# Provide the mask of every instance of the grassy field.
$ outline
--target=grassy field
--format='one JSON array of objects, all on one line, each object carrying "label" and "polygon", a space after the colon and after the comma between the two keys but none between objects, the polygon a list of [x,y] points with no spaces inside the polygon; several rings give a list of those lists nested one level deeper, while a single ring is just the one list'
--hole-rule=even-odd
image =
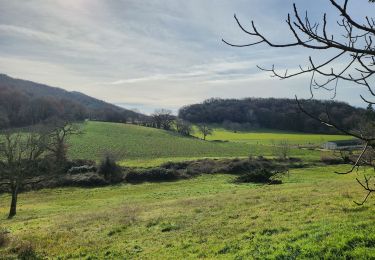
[{"label": "grassy field", "polygon": [[[204,141],[197,138],[193,138],[183,137],[175,133],[151,128],[125,124],[94,122],[86,122],[83,127],[84,134],[72,138],[69,150],[71,158],[80,158],[96,160],[100,160],[106,151],[111,151],[119,155],[122,164],[132,166],[153,166],[168,161],[178,161],[194,159],[205,157],[243,157],[251,155],[273,156],[275,149],[271,146],[272,140],[288,140],[295,145],[296,143],[306,144],[310,138],[316,144],[328,140],[337,140],[349,138],[345,136],[336,136],[316,135],[272,133],[240,133],[236,134],[218,129],[210,139],[214,140],[228,140],[231,142],[220,142]],[[310,151],[298,149],[292,149],[291,155],[302,157],[306,159],[319,159],[321,153],[317,151]]]},{"label": "grassy field", "polygon": [[[234,142],[241,142],[251,144],[256,144],[269,145],[276,144],[281,141],[287,140],[290,144],[307,145],[320,145],[328,141],[347,140],[352,139],[352,136],[338,135],[310,134],[300,133],[293,133],[271,130],[260,130],[248,132],[240,131],[235,132],[221,128],[215,128],[213,135],[207,137],[207,140],[224,140]],[[195,135],[200,137],[199,133],[195,133]]]},{"label": "grassy field", "polygon": [[[226,175],[206,175],[193,179],[175,182],[132,185],[127,184],[109,187],[87,189],[75,188],[49,189],[21,194],[19,201],[19,213],[12,221],[5,220],[9,197],[5,195],[0,195],[0,227],[9,230],[12,239],[7,250],[28,240],[40,256],[47,256],[54,259],[183,259],[207,258],[212,259],[292,259],[296,258],[327,259],[340,258],[363,259],[375,258],[375,212],[373,199],[366,206],[358,207],[352,201],[361,199],[365,193],[354,180],[356,175],[337,175],[333,173],[335,167],[293,170],[282,185],[266,186],[250,184],[236,184],[232,182],[234,176]],[[6,256],[6,249],[0,249],[0,255]],[[349,166],[339,166],[345,169]]]}]

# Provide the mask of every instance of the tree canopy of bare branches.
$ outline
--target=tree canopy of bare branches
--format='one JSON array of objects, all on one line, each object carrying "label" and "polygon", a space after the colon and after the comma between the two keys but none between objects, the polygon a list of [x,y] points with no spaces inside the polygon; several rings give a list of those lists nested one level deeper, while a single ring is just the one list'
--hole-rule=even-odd
[{"label": "tree canopy of bare branches", "polygon": [[63,121],[59,120],[50,123],[46,129],[48,137],[49,142],[46,148],[53,156],[55,161],[55,165],[58,170],[62,170],[67,160],[67,140],[70,136],[75,135],[81,134],[82,130],[77,125],[72,122],[68,121]]},{"label": "tree canopy of bare branches", "polygon": [[[330,21],[328,15],[324,12],[320,21],[313,21],[307,12],[301,12],[295,3],[291,12],[287,16],[286,21],[291,37],[289,41],[281,43],[266,36],[252,20],[249,26],[245,25],[234,14],[234,18],[241,31],[250,37],[250,41],[245,44],[236,44],[223,39],[224,43],[234,47],[249,47],[263,44],[273,48],[288,48],[301,47],[315,51],[326,52],[324,61],[318,61],[313,56],[308,56],[306,65],[300,65],[297,71],[280,71],[273,65],[268,68],[258,66],[261,70],[270,72],[272,76],[281,79],[289,79],[300,75],[307,74],[311,75],[310,86],[311,99],[314,97],[314,90],[320,89],[330,91],[334,100],[340,82],[349,82],[367,90],[367,95],[360,94],[360,89],[354,90],[355,94],[359,95],[364,102],[370,105],[375,104],[375,89],[373,85],[375,72],[375,45],[374,41],[375,31],[375,18],[366,16],[362,17],[354,17],[349,10],[359,2],[347,0],[342,1],[332,0],[326,0],[336,10],[337,20],[333,25]],[[306,111],[296,96],[297,102],[301,110],[316,120],[345,134],[350,135],[363,141],[365,146],[350,171],[344,173],[352,172],[362,162],[361,158],[369,148],[375,149],[374,123],[368,119],[362,123],[355,129],[345,129],[331,117],[328,110],[321,116],[316,116]],[[363,202],[357,204],[363,204],[372,192],[375,192],[375,185],[370,183],[370,178],[366,177],[363,181],[356,179],[368,193]],[[337,65],[344,62],[344,66]],[[375,2],[374,0],[368,2]]]},{"label": "tree canopy of bare branches", "polygon": [[11,218],[16,215],[18,194],[21,187],[29,181],[37,171],[38,163],[46,149],[48,143],[46,136],[38,133],[33,133],[7,132],[0,136],[0,185],[4,185],[8,186],[11,194],[11,204],[8,218]]},{"label": "tree canopy of bare branches", "polygon": [[176,117],[172,115],[172,111],[165,109],[160,109],[158,110],[157,110],[151,115],[153,123],[154,124],[156,128],[167,130],[170,130],[172,126],[172,124],[175,118]]}]

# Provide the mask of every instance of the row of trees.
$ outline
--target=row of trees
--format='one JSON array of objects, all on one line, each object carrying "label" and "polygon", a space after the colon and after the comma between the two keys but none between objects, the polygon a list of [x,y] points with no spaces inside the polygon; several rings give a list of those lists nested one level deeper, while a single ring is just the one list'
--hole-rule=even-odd
[{"label": "row of trees", "polygon": [[[290,99],[258,98],[248,98],[246,99],[209,99],[200,104],[195,104],[181,108],[179,112],[179,117],[194,123],[202,122],[222,124],[229,128],[234,128],[242,126],[253,128],[266,128],[282,130],[321,133],[332,133],[337,131],[315,120],[299,110],[298,105],[295,101]],[[327,109],[330,113],[343,127],[352,128],[356,126],[361,119],[361,114],[365,113],[364,109],[355,108],[345,103],[328,101],[306,100],[302,103],[312,113],[317,116],[323,116],[325,110]]]},{"label": "row of trees", "polygon": [[171,110],[163,109],[156,110],[150,117],[140,122],[141,125],[169,131],[175,131],[183,136],[192,136],[195,130],[202,134],[202,139],[205,140],[207,136],[213,134],[213,129],[211,128],[205,123],[198,122],[197,127],[198,128],[194,128],[193,124],[187,120],[182,119],[173,115]]},{"label": "row of trees", "polygon": [[66,142],[68,137],[73,134],[79,134],[80,130],[76,125],[66,121],[53,121],[47,125],[41,126],[37,126],[27,129],[9,129],[3,132],[0,136],[0,186],[5,186],[11,195],[11,203],[8,218],[15,216],[17,211],[17,202],[18,194],[24,185],[34,183],[39,181],[35,177],[52,173],[60,173],[64,171],[67,163],[67,147]]}]

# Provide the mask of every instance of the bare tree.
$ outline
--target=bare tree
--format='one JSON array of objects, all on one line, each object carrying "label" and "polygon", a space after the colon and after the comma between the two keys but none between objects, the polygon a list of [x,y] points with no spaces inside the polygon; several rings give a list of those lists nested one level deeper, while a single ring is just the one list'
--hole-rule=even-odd
[{"label": "bare tree", "polygon": [[0,149],[0,185],[8,187],[11,194],[11,203],[8,218],[11,218],[16,215],[18,194],[23,185],[31,182],[31,177],[37,173],[38,162],[41,158],[47,147],[47,141],[46,136],[38,133],[18,133],[8,132],[1,136]]},{"label": "bare tree", "polygon": [[175,122],[176,127],[176,131],[180,134],[186,136],[190,136],[193,132],[193,128],[191,123],[189,122],[178,118]]},{"label": "bare tree", "polygon": [[58,170],[62,170],[67,162],[67,141],[70,136],[75,135],[81,134],[82,132],[78,125],[73,123],[69,121],[55,121],[49,125],[48,130],[49,143],[47,149],[53,156],[55,161],[55,165]]},{"label": "bare tree", "polygon": [[212,135],[213,133],[213,129],[211,128],[206,124],[199,124],[198,127],[199,132],[202,134],[203,138],[203,140],[206,140],[206,138],[208,135]]},{"label": "bare tree", "polygon": [[[252,20],[249,30],[240,22],[235,14],[234,18],[240,29],[252,39],[248,44],[233,44],[223,39],[224,43],[236,47],[246,47],[264,44],[274,48],[288,48],[301,47],[327,53],[323,56],[328,58],[321,62],[316,62],[312,56],[308,57],[306,66],[300,65],[298,71],[278,71],[273,64],[270,68],[257,67],[264,71],[270,72],[272,76],[281,79],[287,79],[304,74],[310,74],[311,78],[310,85],[311,99],[314,95],[314,90],[319,89],[326,90],[332,93],[332,100],[336,97],[337,90],[340,81],[347,81],[367,89],[368,96],[358,94],[366,104],[375,104],[375,89],[372,85],[375,72],[375,44],[373,39],[375,35],[375,18],[364,16],[362,22],[352,16],[349,10],[350,5],[349,0],[339,2],[335,0],[327,0],[337,12],[337,23],[330,24],[327,13],[323,13],[321,22],[312,21],[307,12],[301,13],[295,4],[293,4],[293,12],[287,16],[286,23],[291,34],[290,42],[278,43],[263,34]],[[363,131],[365,127],[360,123],[356,129],[344,129],[332,117],[328,110],[321,116],[316,116],[304,109],[297,97],[295,98],[301,110],[316,120],[345,134],[358,138],[364,142],[364,148],[350,170],[343,173],[350,173],[362,162],[361,158],[370,147],[375,149],[375,135],[374,128],[370,131]],[[364,200],[359,204],[363,204],[372,192],[375,192],[375,185],[370,183],[370,178],[365,176],[364,180],[356,179],[368,193]],[[335,34],[328,31],[336,24]],[[338,62],[346,64],[338,67]],[[357,5],[357,1],[352,1],[353,5]]]},{"label": "bare tree", "polygon": [[159,110],[155,110],[155,111],[151,116],[153,120],[155,127],[160,129],[169,130],[171,129],[172,125],[173,122],[175,118],[172,114],[172,111],[165,109],[161,109]]},{"label": "bare tree", "polygon": [[274,149],[275,156],[279,157],[280,158],[285,160],[286,159],[289,157],[291,149],[290,142],[289,144],[288,140],[283,140],[274,145],[275,151]]}]

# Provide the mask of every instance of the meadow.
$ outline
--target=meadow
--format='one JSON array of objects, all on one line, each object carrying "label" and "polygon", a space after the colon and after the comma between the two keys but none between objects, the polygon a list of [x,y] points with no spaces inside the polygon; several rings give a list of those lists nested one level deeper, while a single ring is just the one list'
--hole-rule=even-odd
[{"label": "meadow", "polygon": [[[192,160],[200,158],[209,158],[244,157],[251,155],[273,156],[275,150],[270,140],[282,140],[286,140],[294,145],[300,144],[303,145],[310,142],[317,146],[328,140],[341,140],[348,139],[348,136],[334,135],[314,135],[283,133],[265,133],[247,132],[235,133],[216,128],[213,136],[208,137],[210,141],[204,141],[196,137],[183,137],[173,132],[127,124],[95,122],[86,122],[83,126],[83,134],[78,136],[73,136],[70,141],[69,152],[71,158],[89,159],[99,161],[106,152],[114,153],[118,158],[122,165],[133,166],[154,166],[169,161],[175,161]],[[322,152],[293,148],[291,150],[291,156],[295,156],[310,160],[319,160]]]},{"label": "meadow", "polygon": [[[56,188],[22,193],[19,197],[18,215],[11,220],[6,220],[10,197],[6,194],[0,195],[0,234],[7,233],[6,241],[0,237],[0,259],[16,259],[25,250],[38,258],[65,259],[192,259],[200,258],[213,259],[333,259],[341,258],[359,259],[375,259],[375,213],[373,199],[363,206],[358,206],[352,201],[360,201],[365,195],[363,189],[356,183],[355,178],[364,174],[363,167],[359,172],[346,175],[338,175],[333,172],[348,170],[348,165],[293,169],[283,177],[283,183],[278,185],[241,184],[233,181],[237,175],[223,174],[204,174],[194,178],[180,181],[134,184],[121,184],[96,188]],[[231,132],[217,128],[208,142],[195,137],[187,138],[172,132],[132,125],[96,122],[86,122],[82,127],[84,133],[69,139],[69,158],[82,158],[99,161],[108,150],[117,154],[122,165],[137,167],[152,167],[168,161],[196,160],[205,157],[215,158],[244,157],[251,155],[274,156],[274,142],[285,139],[293,145],[291,155],[305,160],[320,160],[321,150],[297,149],[298,145],[316,145],[329,140],[345,140],[347,136],[314,135],[274,132]],[[375,175],[369,169],[366,174]]]},{"label": "meadow", "polygon": [[[364,192],[355,182],[356,175],[337,175],[332,172],[338,169],[348,169],[346,165],[292,170],[289,176],[284,176],[284,184],[274,185],[235,184],[232,175],[203,175],[197,178],[175,182],[157,183],[147,183],[136,185],[125,184],[92,189],[74,188],[48,189],[20,194],[19,203],[19,214],[12,220],[1,221],[0,228],[10,231],[10,240],[8,247],[30,243],[38,256],[56,259],[192,259],[200,258],[215,259],[335,259],[339,258],[362,259],[371,259],[375,258],[374,213],[373,201],[362,207],[355,206],[353,200],[362,200]],[[5,220],[9,196],[0,195],[0,217]],[[4,249],[0,249],[0,254],[11,257],[15,256]]]},{"label": "meadow", "polygon": [[[248,131],[231,131],[218,127],[214,129],[213,135],[207,136],[207,140],[223,140],[234,142],[241,142],[251,144],[255,144],[268,145],[277,144],[278,142],[287,140],[290,144],[295,145],[304,145],[319,146],[324,143],[330,141],[345,140],[349,140],[353,138],[351,136],[339,135],[315,134],[302,133],[288,132],[272,130],[264,129]],[[195,132],[195,136],[199,136],[199,134]]]}]

